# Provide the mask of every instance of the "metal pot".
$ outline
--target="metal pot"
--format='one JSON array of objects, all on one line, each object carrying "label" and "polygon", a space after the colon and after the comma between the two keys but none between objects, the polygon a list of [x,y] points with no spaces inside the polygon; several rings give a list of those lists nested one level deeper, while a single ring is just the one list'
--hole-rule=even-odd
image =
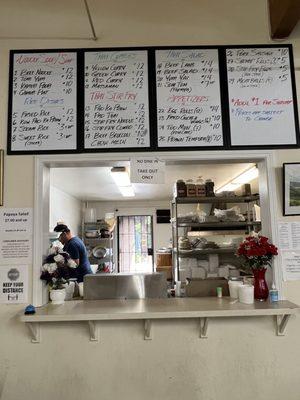
[{"label": "metal pot", "polygon": [[97,246],[93,248],[92,253],[95,258],[100,259],[101,259],[105,257],[107,253],[107,249],[101,246]]}]

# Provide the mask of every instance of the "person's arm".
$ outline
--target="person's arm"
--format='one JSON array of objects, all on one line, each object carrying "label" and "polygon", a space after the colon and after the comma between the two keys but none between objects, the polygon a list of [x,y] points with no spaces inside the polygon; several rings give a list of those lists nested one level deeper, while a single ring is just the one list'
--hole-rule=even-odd
[{"label": "person's arm", "polygon": [[75,259],[72,258],[74,262],[75,262],[78,266],[80,261],[79,258]]}]

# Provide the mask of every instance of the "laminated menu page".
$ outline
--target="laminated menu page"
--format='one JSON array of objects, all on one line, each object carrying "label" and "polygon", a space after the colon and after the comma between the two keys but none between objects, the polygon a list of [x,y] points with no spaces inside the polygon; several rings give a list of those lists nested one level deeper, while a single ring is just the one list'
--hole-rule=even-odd
[{"label": "laminated menu page", "polygon": [[85,51],[85,140],[84,145],[85,149],[103,149],[112,150],[118,148],[146,148],[150,146],[148,87],[148,55],[146,50],[122,50],[118,51]]},{"label": "laminated menu page", "polygon": [[155,51],[156,63],[157,116],[158,147],[192,147],[223,146],[223,135],[221,107],[218,49],[169,49]]},{"label": "laminated menu page", "polygon": [[32,52],[20,53],[13,51],[11,61],[10,88],[10,107],[8,140],[11,152],[41,152],[77,149],[77,56],[76,52],[57,52],[44,52],[38,53]]},{"label": "laminated menu page", "polygon": [[247,47],[243,48],[234,48],[226,49],[227,72],[228,78],[229,110],[230,119],[231,141],[232,146],[289,145],[296,145],[298,128],[296,120],[296,99],[293,87],[291,65],[291,55],[289,47]]}]

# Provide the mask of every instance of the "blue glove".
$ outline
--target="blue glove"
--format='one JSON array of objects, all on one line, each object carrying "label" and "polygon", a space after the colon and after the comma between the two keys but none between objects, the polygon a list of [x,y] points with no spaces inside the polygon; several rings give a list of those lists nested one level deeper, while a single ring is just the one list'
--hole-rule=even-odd
[{"label": "blue glove", "polygon": [[24,314],[26,315],[31,314],[35,314],[36,310],[35,312],[35,308],[34,306],[30,304],[31,305],[28,305],[25,309],[25,310]]}]

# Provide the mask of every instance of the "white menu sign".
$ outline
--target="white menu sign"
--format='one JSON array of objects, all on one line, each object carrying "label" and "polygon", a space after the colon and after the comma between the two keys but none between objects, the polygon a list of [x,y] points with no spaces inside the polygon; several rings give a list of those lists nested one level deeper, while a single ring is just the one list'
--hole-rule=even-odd
[{"label": "white menu sign", "polygon": [[223,146],[223,138],[221,108],[218,49],[169,49],[169,50],[156,50],[157,113],[158,147],[174,147],[215,146]]},{"label": "white menu sign", "polygon": [[283,278],[285,281],[290,280],[300,280],[300,222],[279,222],[278,225],[279,248],[279,252],[283,274]]},{"label": "white menu sign", "polygon": [[13,66],[11,86],[12,98],[11,125],[11,151],[39,151],[76,149],[77,145],[76,130],[76,122],[77,106],[76,102],[77,92],[77,56],[75,52],[50,52],[46,53],[18,53],[13,55]]},{"label": "white menu sign", "polygon": [[279,248],[282,250],[300,250],[300,222],[279,222],[278,224],[279,242]]},{"label": "white menu sign", "polygon": [[18,265],[16,266],[0,266],[0,303],[28,303],[28,265]]},{"label": "white menu sign", "polygon": [[33,208],[0,208],[0,268],[2,264],[31,264],[32,260],[32,245],[33,223]]},{"label": "white menu sign", "polygon": [[231,145],[267,145],[296,144],[296,133],[294,111],[294,106],[289,57],[289,49],[285,47],[277,48],[234,48],[226,50],[228,82],[231,140]]},{"label": "white menu sign", "polygon": [[148,60],[147,51],[117,51],[85,52],[85,149],[104,149],[144,147],[150,147],[148,89]]},{"label": "white menu sign", "polygon": [[279,254],[281,255],[281,259],[283,274],[283,278],[285,281],[292,280],[300,280],[300,252],[298,251],[283,251]]},{"label": "white menu sign", "polygon": [[32,217],[33,212],[33,208],[0,208],[0,234],[21,234],[32,235],[33,215]]}]

